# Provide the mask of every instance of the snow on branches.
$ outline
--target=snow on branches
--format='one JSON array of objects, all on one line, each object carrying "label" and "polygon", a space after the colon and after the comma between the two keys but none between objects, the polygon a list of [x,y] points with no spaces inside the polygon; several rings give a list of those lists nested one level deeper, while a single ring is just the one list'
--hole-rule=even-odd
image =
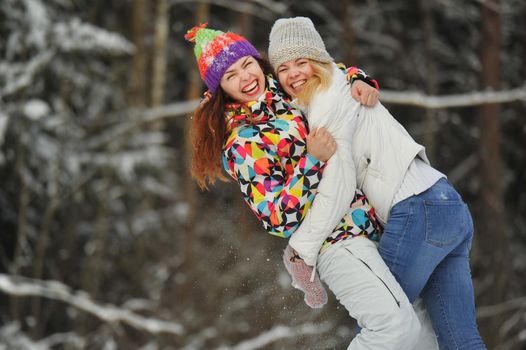
[{"label": "snow on branches", "polygon": [[67,22],[59,23],[54,26],[52,30],[53,34],[53,41],[62,52],[81,52],[90,53],[97,52],[114,56],[118,56],[132,54],[135,49],[133,44],[132,44],[120,34],[110,32],[104,29],[94,26],[90,24],[81,22],[77,17]]},{"label": "snow on branches", "polygon": [[41,297],[61,301],[86,312],[96,317],[102,321],[110,323],[117,323],[121,322],[140,330],[154,334],[167,333],[181,336],[184,332],[183,326],[179,323],[144,317],[129,310],[108,304],[101,304],[93,301],[87,293],[80,291],[74,292],[66,285],[58,281],[47,281],[30,279],[19,276],[12,276],[4,274],[0,274],[0,290],[7,294],[20,297],[25,296]]}]

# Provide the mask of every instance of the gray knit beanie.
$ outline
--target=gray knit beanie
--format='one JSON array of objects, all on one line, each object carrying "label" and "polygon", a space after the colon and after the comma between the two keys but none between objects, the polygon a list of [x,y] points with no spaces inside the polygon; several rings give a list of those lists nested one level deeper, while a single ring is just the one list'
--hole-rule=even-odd
[{"label": "gray knit beanie", "polygon": [[274,69],[277,69],[282,63],[300,58],[307,58],[326,63],[333,62],[332,58],[326,50],[323,40],[315,28],[313,23],[309,18],[303,17],[295,17],[293,18],[286,18],[278,19],[274,24],[270,32],[268,54],[270,62]]}]

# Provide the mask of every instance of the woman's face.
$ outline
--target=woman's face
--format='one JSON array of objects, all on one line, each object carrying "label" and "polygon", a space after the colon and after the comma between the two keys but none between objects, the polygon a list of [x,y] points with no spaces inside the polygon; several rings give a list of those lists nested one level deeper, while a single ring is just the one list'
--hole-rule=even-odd
[{"label": "woman's face", "polygon": [[233,99],[238,102],[243,103],[256,100],[265,92],[265,76],[259,64],[255,58],[251,56],[244,56],[234,63],[224,74],[220,83],[221,88]]},{"label": "woman's face", "polygon": [[304,85],[314,74],[313,68],[309,60],[305,58],[299,58],[299,59],[288,61],[280,65],[277,70],[278,79],[281,86],[289,96],[295,98],[303,89]]}]

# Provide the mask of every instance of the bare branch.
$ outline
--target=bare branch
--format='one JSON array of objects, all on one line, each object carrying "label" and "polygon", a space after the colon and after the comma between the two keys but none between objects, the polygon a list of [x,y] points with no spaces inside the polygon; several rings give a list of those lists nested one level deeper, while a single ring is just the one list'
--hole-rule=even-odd
[{"label": "bare branch", "polygon": [[482,91],[463,94],[436,96],[430,96],[417,92],[398,92],[387,90],[380,90],[380,96],[382,102],[394,104],[409,105],[431,109],[436,109],[473,106],[497,103],[505,103],[520,100],[526,100],[526,86],[510,90],[498,91]]},{"label": "bare branch", "polygon": [[190,101],[180,102],[142,110],[138,109],[133,109],[126,112],[130,115],[129,121],[115,126],[106,131],[87,140],[86,148],[91,149],[95,149],[104,145],[116,139],[116,138],[124,136],[133,131],[141,125],[146,124],[155,123],[165,118],[191,115],[199,104],[200,100],[192,100]]},{"label": "bare branch", "polygon": [[[416,92],[397,92],[390,90],[380,90],[380,97],[382,102],[392,104],[407,105],[431,109],[437,109],[474,106],[493,103],[506,103],[515,101],[526,100],[526,86],[516,89],[500,91],[484,91],[453,95],[435,96],[431,96]],[[104,133],[88,140],[87,148],[93,149],[103,145],[127,134],[142,124],[154,123],[163,119],[191,115],[199,104],[200,100],[189,100],[191,101],[178,102],[154,108],[142,110],[130,110],[129,112],[132,116],[131,121],[124,124],[120,124],[110,129]]]},{"label": "bare branch", "polygon": [[0,327],[0,338],[1,340],[0,349],[21,349],[44,350],[51,350],[59,345],[69,349],[82,349],[86,348],[86,342],[84,338],[73,332],[61,333],[55,333],[36,341],[32,339],[20,329],[20,324],[17,322],[11,322]]},{"label": "bare branch", "polygon": [[151,318],[143,317],[129,310],[123,309],[110,304],[100,304],[92,301],[87,293],[83,292],[72,292],[68,286],[58,281],[49,281],[30,279],[19,276],[0,274],[0,290],[9,295],[18,296],[30,296],[41,297],[61,301],[93,315],[102,321],[110,323],[117,323],[121,322],[129,325],[139,330],[145,331],[153,334],[168,333],[176,335],[181,335],[184,331],[183,326],[177,323]]},{"label": "bare branch", "polygon": [[448,177],[449,181],[454,184],[465,176],[478,165],[479,158],[478,158],[477,154],[472,154],[467,157],[464,161],[460,162],[454,169],[449,172]]},{"label": "bare branch", "polygon": [[510,311],[515,311],[518,309],[526,309],[526,296],[513,299],[494,305],[485,306],[481,306],[477,308],[477,318],[480,319],[485,318],[492,317],[499,314]]},{"label": "bare branch", "polygon": [[223,346],[215,350],[254,350],[263,348],[272,343],[278,340],[286,338],[293,338],[299,335],[312,335],[324,333],[330,329],[329,323],[319,324],[311,324],[306,324],[295,327],[290,327],[279,325],[274,327],[268,331],[261,334],[254,338],[243,341],[237,345],[230,347]]}]

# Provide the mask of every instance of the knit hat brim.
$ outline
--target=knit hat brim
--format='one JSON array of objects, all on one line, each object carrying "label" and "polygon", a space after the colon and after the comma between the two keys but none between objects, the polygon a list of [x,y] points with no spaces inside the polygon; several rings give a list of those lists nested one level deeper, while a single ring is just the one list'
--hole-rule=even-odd
[{"label": "knit hat brim", "polygon": [[297,46],[285,46],[278,51],[274,51],[270,57],[269,55],[269,60],[273,68],[276,69],[283,63],[301,58],[307,58],[316,61],[324,63],[328,63],[333,62],[333,59],[325,50],[321,51],[318,49],[313,47]]}]

